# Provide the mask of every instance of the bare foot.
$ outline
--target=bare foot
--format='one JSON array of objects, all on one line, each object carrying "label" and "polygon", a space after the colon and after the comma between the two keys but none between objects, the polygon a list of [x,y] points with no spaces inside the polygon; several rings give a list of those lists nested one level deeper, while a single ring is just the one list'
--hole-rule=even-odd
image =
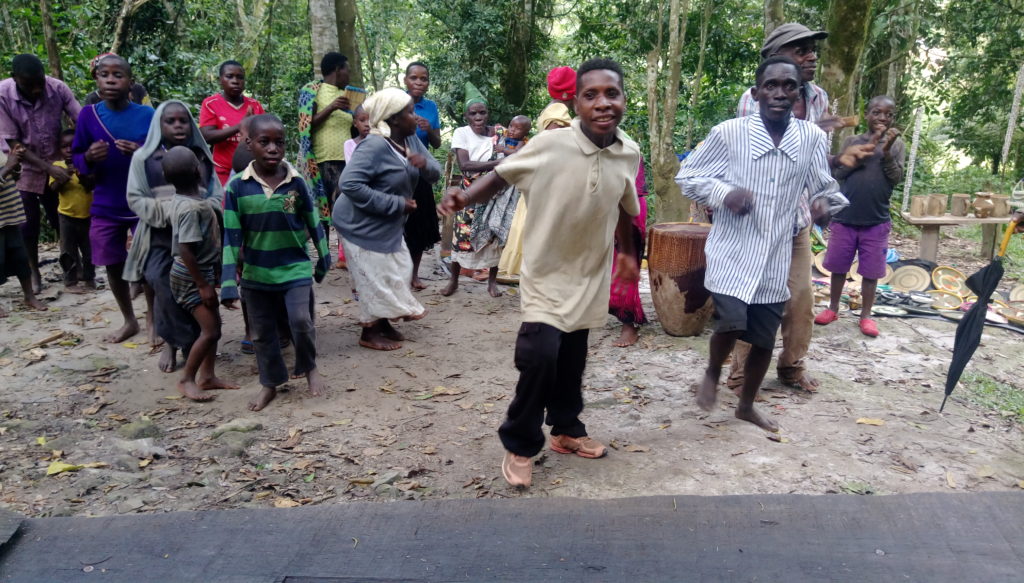
[{"label": "bare foot", "polygon": [[334,264],[334,269],[343,269],[347,270],[347,264],[345,261],[339,260]]},{"label": "bare foot", "polygon": [[82,284],[86,291],[94,291],[98,289],[97,284],[95,280],[89,280]]},{"label": "bare foot", "polygon": [[414,276],[411,282],[411,288],[414,290],[421,290],[426,289],[426,285],[422,282],[418,276]]},{"label": "bare foot", "polygon": [[25,299],[25,304],[31,309],[37,311],[44,311],[48,310],[47,305],[36,297],[33,297]]},{"label": "bare foot", "polygon": [[613,345],[617,347],[627,347],[636,343],[639,337],[637,328],[633,324],[623,323],[619,338]]},{"label": "bare foot", "polygon": [[177,388],[181,395],[191,400],[199,402],[204,402],[212,400],[213,396],[205,393],[195,382],[182,380],[177,383]]},{"label": "bare foot", "polygon": [[710,411],[715,407],[717,396],[717,387],[720,375],[720,369],[717,373],[709,368],[706,371],[697,391],[697,404],[703,411]]},{"label": "bare foot", "polygon": [[325,381],[316,368],[314,368],[306,374],[308,389],[311,395],[317,397],[321,396],[326,392],[327,386]]},{"label": "bare foot", "polygon": [[167,373],[173,372],[176,368],[177,364],[176,358],[177,354],[177,349],[167,344],[165,344],[162,350],[158,365],[159,368],[162,372]]},{"label": "bare foot", "polygon": [[31,284],[32,290],[34,294],[40,294],[42,291],[42,285],[40,273],[38,271],[34,271],[31,275]]},{"label": "bare foot", "polygon": [[820,383],[808,374],[804,373],[799,379],[787,381],[783,380],[783,384],[791,387],[798,388],[811,393],[817,392]]},{"label": "bare foot", "polygon": [[388,339],[397,342],[405,341],[405,336],[397,330],[386,320],[381,320],[380,327],[379,329],[382,336]]},{"label": "bare foot", "polygon": [[738,406],[735,412],[735,418],[750,422],[767,431],[774,433],[779,431],[778,425],[773,420],[763,417],[752,406],[748,409],[743,409]]},{"label": "bare foot", "polygon": [[381,335],[375,333],[371,338],[366,340],[362,339],[359,340],[359,345],[371,349],[385,351],[392,351],[401,348],[401,344],[387,339]]},{"label": "bare foot", "polygon": [[276,396],[277,392],[275,388],[263,386],[257,398],[249,403],[248,408],[252,411],[259,411],[265,408]]},{"label": "bare foot", "polygon": [[491,281],[488,285],[488,292],[490,296],[496,298],[501,296],[502,292],[497,288],[497,284]]},{"label": "bare foot", "polygon": [[446,286],[440,292],[442,296],[449,296],[453,295],[458,288],[458,278],[452,278]]},{"label": "bare foot", "polygon": [[104,337],[104,341],[110,343],[121,343],[139,332],[139,325],[137,319],[132,319],[131,321],[127,322],[119,330]]},{"label": "bare foot", "polygon": [[198,383],[199,387],[204,390],[235,390],[240,389],[240,385],[225,381],[215,376],[213,377],[199,380]]},{"label": "bare foot", "polygon": [[78,295],[87,293],[87,290],[82,285],[78,284],[65,285],[64,292],[66,293]]}]

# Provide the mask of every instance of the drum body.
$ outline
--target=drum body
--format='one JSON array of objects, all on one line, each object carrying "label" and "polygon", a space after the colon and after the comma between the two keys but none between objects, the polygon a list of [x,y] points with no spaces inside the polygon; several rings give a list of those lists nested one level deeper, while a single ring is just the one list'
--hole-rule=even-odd
[{"label": "drum body", "polygon": [[696,336],[701,334],[713,312],[711,296],[704,286],[706,263],[704,247],[712,225],[702,223],[662,223],[651,226],[649,233],[648,264],[652,298],[659,320],[667,334],[675,336]]}]

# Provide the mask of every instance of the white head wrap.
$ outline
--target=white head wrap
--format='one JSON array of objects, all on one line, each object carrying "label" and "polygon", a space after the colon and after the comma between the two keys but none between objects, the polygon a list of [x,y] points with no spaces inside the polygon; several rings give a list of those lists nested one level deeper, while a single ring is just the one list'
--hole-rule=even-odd
[{"label": "white head wrap", "polygon": [[376,92],[365,100],[362,106],[369,118],[370,132],[385,137],[390,137],[390,128],[385,120],[402,111],[412,101],[412,97],[403,90],[396,88],[387,88]]}]

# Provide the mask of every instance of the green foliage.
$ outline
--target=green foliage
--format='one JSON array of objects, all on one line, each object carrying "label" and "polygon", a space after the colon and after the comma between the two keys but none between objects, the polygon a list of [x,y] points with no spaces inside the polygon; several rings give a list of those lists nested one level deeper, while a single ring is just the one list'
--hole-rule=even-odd
[{"label": "green foliage", "polygon": [[1024,423],[1024,390],[999,381],[986,374],[978,372],[966,372],[961,380],[965,390],[958,397],[968,402],[1000,413],[1005,417],[1010,418],[1018,423]]}]

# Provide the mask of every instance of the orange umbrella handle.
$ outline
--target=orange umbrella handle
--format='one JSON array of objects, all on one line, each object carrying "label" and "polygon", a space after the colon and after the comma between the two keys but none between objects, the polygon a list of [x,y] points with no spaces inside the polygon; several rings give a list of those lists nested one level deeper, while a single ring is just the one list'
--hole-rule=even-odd
[{"label": "orange umbrella handle", "polygon": [[1017,227],[1018,220],[1013,220],[1009,223],[1005,232],[998,252],[997,257],[1003,257],[1005,253],[1012,235]]}]

